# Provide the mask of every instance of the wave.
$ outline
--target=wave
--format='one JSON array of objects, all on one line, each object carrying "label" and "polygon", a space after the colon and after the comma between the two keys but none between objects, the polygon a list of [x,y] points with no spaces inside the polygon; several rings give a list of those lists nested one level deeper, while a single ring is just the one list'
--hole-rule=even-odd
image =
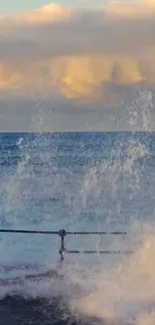
[{"label": "wave", "polygon": [[73,316],[70,314],[68,309],[65,303],[59,297],[51,299],[40,298],[32,299],[33,298],[26,299],[20,296],[15,296],[11,297],[9,295],[0,301],[0,306],[1,324],[14,325],[20,324],[21,325],[29,325],[27,324],[36,325],[49,325],[53,324],[57,325],[62,324],[75,324],[77,323]]}]

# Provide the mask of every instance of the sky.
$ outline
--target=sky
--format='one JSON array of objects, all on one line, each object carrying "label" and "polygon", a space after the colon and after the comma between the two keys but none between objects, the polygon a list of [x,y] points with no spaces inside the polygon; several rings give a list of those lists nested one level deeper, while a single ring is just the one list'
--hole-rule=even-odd
[{"label": "sky", "polygon": [[95,0],[95,7],[94,0],[55,1],[51,3],[41,0],[4,1],[0,0],[0,132],[53,131],[104,131],[155,130],[155,107],[154,103],[155,95],[154,87],[155,83],[155,0],[111,1]]}]

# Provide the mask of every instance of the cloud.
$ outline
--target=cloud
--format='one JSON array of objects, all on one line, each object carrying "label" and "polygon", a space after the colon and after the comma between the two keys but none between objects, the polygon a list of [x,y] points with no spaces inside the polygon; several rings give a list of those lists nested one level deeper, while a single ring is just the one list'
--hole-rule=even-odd
[{"label": "cloud", "polygon": [[[16,13],[11,15],[1,14],[0,19],[1,27],[6,28],[8,31],[10,27],[20,27],[25,25],[28,26],[32,26],[46,23],[67,21],[69,19],[73,16],[75,11],[73,9],[69,8],[63,8],[61,5],[57,4],[48,4],[50,5],[46,5],[41,8],[32,11],[20,13]],[[6,25],[9,24],[9,26]]]},{"label": "cloud", "polygon": [[[83,102],[82,107],[89,101],[89,109],[91,100],[103,105],[108,101],[113,102],[117,100],[123,101],[127,94],[131,94],[133,88],[138,89],[153,88],[155,84],[155,39],[154,35],[155,27],[155,1],[134,0],[125,3],[119,2],[112,2],[97,10],[84,10],[66,8],[59,5],[52,4],[31,12],[21,13],[10,15],[1,15],[0,20],[0,95],[5,94],[19,98],[33,98],[37,96],[57,98],[61,98],[61,102],[67,100],[71,101],[73,110],[78,110],[77,106],[72,104],[78,102],[78,108]],[[53,103],[59,102],[58,107],[62,106],[58,100]]]},{"label": "cloud", "polygon": [[97,104],[91,103],[88,105],[84,102],[71,101],[61,97],[51,96],[42,98],[37,95],[32,98],[28,98],[28,96],[8,97],[7,93],[0,98],[0,132],[36,132],[87,131],[148,131],[155,130],[155,110],[151,103],[155,102],[155,94],[154,90],[137,91],[134,89],[130,90],[126,99],[118,106],[115,101],[111,106],[101,102]]},{"label": "cloud", "polygon": [[[76,12],[57,5],[49,5],[33,12],[19,14],[12,17],[4,17],[0,20],[4,30],[0,38],[0,55],[2,76],[0,83],[1,87],[6,87],[8,77],[8,87],[19,87],[21,81],[21,86],[30,82],[38,80],[39,75],[44,71],[51,84],[56,84],[60,87],[64,85],[62,92],[68,94],[69,97],[78,97],[84,94],[89,96],[96,88],[100,89],[104,83],[129,84],[143,82],[150,83],[155,82],[155,41],[154,37],[155,23],[155,6],[153,2],[139,1],[135,1],[127,4],[117,3],[107,5],[104,10],[87,12],[85,11]],[[31,77],[26,73],[27,69],[31,72]],[[140,14],[145,12],[145,18]],[[115,19],[119,13],[120,19]],[[55,64],[58,68],[52,68]],[[24,69],[22,66],[23,61]]]},{"label": "cloud", "polygon": [[114,18],[114,19],[118,18],[122,18],[124,19],[128,18],[132,19],[136,18],[144,18],[149,16],[147,15],[154,17],[155,11],[155,1],[153,0],[130,0],[132,1],[125,2],[113,1],[109,3],[105,9],[107,13],[109,16]]}]

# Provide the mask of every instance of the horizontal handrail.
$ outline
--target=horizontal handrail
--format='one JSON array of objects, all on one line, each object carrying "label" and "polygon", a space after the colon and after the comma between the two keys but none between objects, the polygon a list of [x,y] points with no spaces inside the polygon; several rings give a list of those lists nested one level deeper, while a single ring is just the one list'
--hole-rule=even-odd
[{"label": "horizontal handrail", "polygon": [[[100,232],[94,231],[89,231],[91,232],[85,231],[74,231],[76,232],[69,231],[65,231],[64,229],[65,235],[125,235],[129,234],[125,231],[126,232],[116,231],[111,232],[105,231],[98,231]],[[14,229],[0,229],[0,233],[17,233],[34,234],[42,234],[59,235],[60,233],[60,231],[52,231],[44,230],[46,231],[38,230],[32,230]]]},{"label": "horizontal handrail", "polygon": [[50,231],[34,230],[14,229],[0,229],[0,233],[12,233],[31,234],[44,234],[57,235],[61,237],[61,246],[59,252],[59,253],[61,257],[61,261],[63,261],[64,257],[64,253],[77,254],[130,254],[133,252],[131,251],[125,251],[117,250],[119,251],[103,250],[98,251],[96,250],[86,250],[82,251],[78,250],[67,250],[65,247],[64,243],[64,239],[66,235],[126,235],[129,233],[125,231],[114,231],[110,232],[106,231],[98,231],[100,232],[94,231],[89,231],[91,232],[85,231],[77,231],[73,232],[62,229],[59,231]]},{"label": "horizontal handrail", "polygon": [[18,229],[20,230],[16,229],[0,229],[0,233],[18,233],[33,234],[48,234],[59,235],[59,232],[57,231],[49,231],[33,230],[26,230]]},{"label": "horizontal handrail", "polygon": [[76,250],[68,250],[65,252],[73,254],[131,254],[134,252],[130,251],[119,251],[121,250],[115,251],[107,250],[103,251],[91,250],[82,251]]}]

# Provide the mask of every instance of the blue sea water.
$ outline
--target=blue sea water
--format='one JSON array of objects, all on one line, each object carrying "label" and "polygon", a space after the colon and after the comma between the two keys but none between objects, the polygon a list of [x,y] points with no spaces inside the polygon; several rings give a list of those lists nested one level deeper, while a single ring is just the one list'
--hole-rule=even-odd
[{"label": "blue sea water", "polygon": [[[130,250],[137,251],[143,244],[143,231],[149,230],[153,231],[155,204],[154,196],[155,190],[155,133],[64,133],[22,134],[0,134],[0,229],[50,230],[57,231],[63,228],[67,231],[126,231],[131,235],[127,236],[66,236],[65,243],[67,249],[84,250]],[[65,324],[82,322],[81,318],[75,319],[69,315],[76,314],[70,310],[65,319],[64,304],[59,304],[58,295],[65,297],[69,295],[75,299],[75,292],[73,295],[71,282],[67,279],[65,284],[60,285],[60,279],[52,280],[48,278],[35,281],[21,282],[21,277],[29,275],[46,274],[49,270],[58,270],[62,276],[74,274],[74,291],[80,283],[75,281],[76,274],[82,271],[82,277],[86,275],[85,286],[88,281],[88,271],[95,270],[101,275],[101,266],[110,272],[126,262],[119,256],[82,255],[66,254],[64,262],[60,262],[59,250],[60,246],[60,237],[56,235],[22,234],[0,233],[0,274],[1,278],[0,307],[0,324]],[[97,318],[95,323],[105,318],[100,311],[94,313],[91,306],[92,313],[82,310],[80,314]],[[140,298],[132,292],[132,303],[136,298],[139,305]],[[114,293],[110,299],[113,303],[117,300]],[[100,296],[95,296],[94,300],[100,304]],[[82,321],[90,323],[95,321],[89,318]],[[16,284],[8,282],[18,277]],[[140,321],[136,319],[136,324],[145,324]],[[133,277],[129,286],[136,281]],[[150,274],[154,273],[154,263]],[[95,291],[99,292],[100,284]],[[55,307],[59,310],[54,313]],[[117,273],[116,283],[119,277]],[[142,268],[141,264],[136,266]]]}]

